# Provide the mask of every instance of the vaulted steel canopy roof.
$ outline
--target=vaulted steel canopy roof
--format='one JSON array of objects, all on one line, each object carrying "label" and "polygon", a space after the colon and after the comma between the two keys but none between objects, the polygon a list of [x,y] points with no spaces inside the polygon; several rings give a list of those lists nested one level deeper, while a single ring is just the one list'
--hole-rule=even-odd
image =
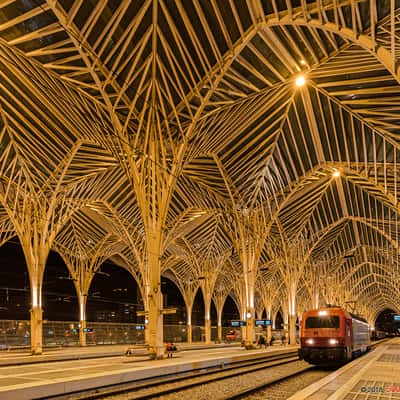
[{"label": "vaulted steel canopy roof", "polygon": [[[328,302],[327,278],[338,281],[337,301],[358,300],[370,315],[387,306],[396,307],[399,293],[398,204],[400,80],[398,28],[400,1],[206,0],[95,0],[4,0],[0,2],[0,191],[2,203],[0,210],[1,243],[14,232],[27,244],[37,233],[42,241],[59,250],[67,259],[76,252],[101,258],[114,256],[142,282],[146,280],[146,239],[154,230],[153,221],[162,232],[162,272],[175,280],[187,297],[195,280],[206,274],[215,293],[240,295],[236,280],[242,270],[243,254],[253,248],[258,267],[258,291],[264,303],[273,301],[265,285],[286,281],[285,274],[298,274],[300,298],[317,281]],[[294,253],[306,257],[300,269],[282,268],[281,261],[291,259]],[[295,78],[305,76],[305,86],[297,87]],[[292,253],[292,246],[302,247]]]}]

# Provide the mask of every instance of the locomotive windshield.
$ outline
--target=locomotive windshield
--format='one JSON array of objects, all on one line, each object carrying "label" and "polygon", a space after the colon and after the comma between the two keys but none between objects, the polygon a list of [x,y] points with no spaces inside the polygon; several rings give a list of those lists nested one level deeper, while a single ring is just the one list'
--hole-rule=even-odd
[{"label": "locomotive windshield", "polygon": [[305,322],[305,328],[339,328],[340,326],[340,321],[339,316],[328,316],[324,317],[308,317]]}]

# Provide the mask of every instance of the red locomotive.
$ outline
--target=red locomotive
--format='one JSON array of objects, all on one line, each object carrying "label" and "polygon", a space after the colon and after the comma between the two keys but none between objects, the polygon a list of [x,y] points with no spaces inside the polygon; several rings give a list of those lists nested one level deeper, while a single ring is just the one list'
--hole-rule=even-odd
[{"label": "red locomotive", "polygon": [[307,311],[303,316],[300,335],[301,339],[301,346],[299,350],[299,357],[312,364],[331,364],[347,362],[356,356],[370,349],[370,336],[369,325],[363,318],[354,315],[339,307],[328,307]]}]

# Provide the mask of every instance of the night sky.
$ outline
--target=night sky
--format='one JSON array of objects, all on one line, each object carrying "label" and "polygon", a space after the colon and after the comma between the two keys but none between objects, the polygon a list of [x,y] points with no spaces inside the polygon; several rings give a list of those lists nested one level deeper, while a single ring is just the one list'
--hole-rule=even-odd
[{"label": "night sky", "polygon": [[[95,275],[90,287],[87,305],[87,321],[122,322],[143,322],[143,317],[136,317],[136,311],[144,309],[141,295],[135,280],[128,271],[107,261],[100,268],[101,273]],[[29,319],[30,299],[30,292],[29,279],[23,252],[17,238],[14,238],[0,248],[0,319],[24,320]],[[76,321],[78,317],[78,306],[76,290],[62,259],[56,252],[51,252],[47,261],[43,286],[43,306],[44,312],[43,319],[51,321]],[[183,298],[175,284],[166,278],[162,278],[162,289],[165,307],[177,307],[177,313],[163,316],[166,324],[186,323],[186,311]],[[204,325],[204,303],[202,294],[199,289],[196,296],[192,314],[192,325]],[[229,296],[223,312],[224,319],[223,324],[227,325],[231,319],[239,319],[235,304]],[[216,325],[217,317],[215,308],[212,302],[211,311],[212,324]]]}]

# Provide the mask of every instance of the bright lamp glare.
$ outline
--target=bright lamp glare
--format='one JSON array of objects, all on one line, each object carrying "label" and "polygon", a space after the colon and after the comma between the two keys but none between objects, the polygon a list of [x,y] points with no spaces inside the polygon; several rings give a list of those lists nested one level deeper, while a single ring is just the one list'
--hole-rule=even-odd
[{"label": "bright lamp glare", "polygon": [[327,315],[327,311],[326,310],[322,310],[318,312],[318,315],[321,316],[326,316]]},{"label": "bright lamp glare", "polygon": [[340,171],[336,170],[335,170],[332,175],[334,175],[332,176],[336,178],[340,177]]},{"label": "bright lamp glare", "polygon": [[329,339],[329,343],[330,345],[334,345],[338,343],[338,340],[336,339],[331,338],[333,339]]},{"label": "bright lamp glare", "polygon": [[251,318],[252,315],[251,312],[247,312],[247,314],[246,315],[248,319]]},{"label": "bright lamp glare", "polygon": [[305,82],[305,77],[302,75],[301,75],[297,77],[295,82],[297,87],[301,87],[304,86]]},{"label": "bright lamp glare", "polygon": [[307,338],[306,343],[311,345],[314,344],[314,339],[308,339]]}]

